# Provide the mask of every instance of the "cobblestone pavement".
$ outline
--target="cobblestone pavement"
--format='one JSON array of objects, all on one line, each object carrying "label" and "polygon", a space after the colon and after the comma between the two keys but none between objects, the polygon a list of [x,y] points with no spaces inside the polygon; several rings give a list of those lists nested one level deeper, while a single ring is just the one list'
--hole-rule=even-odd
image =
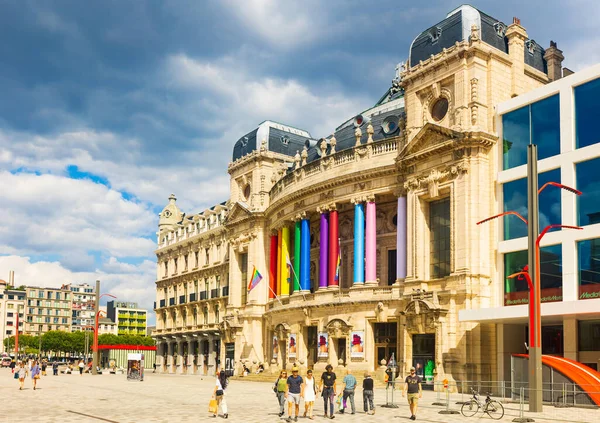
[{"label": "cobblestone pavement", "polygon": [[[1,397],[0,422],[34,422],[38,423],[53,422],[60,423],[115,422],[122,423],[223,421],[222,417],[215,419],[209,416],[207,409],[215,380],[194,376],[163,375],[148,373],[144,382],[128,382],[124,375],[75,375],[45,376],[39,382],[39,390],[33,391],[30,378],[26,382],[26,389],[19,392],[18,381],[13,379],[9,369],[0,369],[0,393]],[[277,416],[278,408],[270,383],[232,381],[227,393],[229,409],[229,422],[284,422]],[[362,410],[362,394],[357,392],[357,415],[336,414],[335,422],[410,422],[408,407],[399,392],[394,393],[399,405],[398,409],[382,408],[385,401],[385,390],[376,390],[375,396],[377,411],[375,416],[365,415]],[[547,405],[542,414],[528,415],[540,423],[600,423],[600,409],[559,409]],[[425,392],[420,404],[417,421],[443,423],[466,422],[491,422],[490,417],[479,414],[471,418],[466,418],[461,415],[443,415],[438,413],[444,407],[434,406],[436,394],[432,392]],[[518,404],[505,404],[506,414],[502,421],[509,422],[518,416]],[[315,421],[325,421],[322,415],[323,405],[318,397]],[[454,403],[461,398],[457,396],[451,400],[451,408],[458,411],[461,406]],[[310,420],[299,417],[299,422],[309,422]]]}]

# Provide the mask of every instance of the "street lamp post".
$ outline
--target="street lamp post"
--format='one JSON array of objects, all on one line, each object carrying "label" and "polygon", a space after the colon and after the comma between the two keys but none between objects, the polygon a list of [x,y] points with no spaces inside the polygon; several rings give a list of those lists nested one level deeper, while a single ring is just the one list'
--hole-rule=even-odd
[{"label": "street lamp post", "polygon": [[553,228],[582,229],[582,227],[556,224],[548,225],[540,234],[538,221],[539,215],[538,198],[540,193],[550,185],[573,193],[581,196],[581,192],[571,187],[554,182],[548,182],[538,189],[537,152],[537,145],[531,143],[528,147],[527,177],[528,189],[528,215],[529,221],[517,212],[510,211],[493,216],[476,223],[480,224],[505,215],[514,215],[528,225],[528,265],[522,271],[508,276],[508,278],[523,277],[528,281],[529,289],[529,412],[542,412],[542,376],[541,313],[541,289],[540,266],[540,242],[544,235]]},{"label": "street lamp post", "polygon": [[117,298],[113,295],[105,293],[100,295],[100,282],[98,279],[96,282],[96,292],[95,313],[94,338],[93,347],[92,374],[97,376],[98,356],[98,325],[100,313],[99,306],[100,299],[105,296],[108,296],[112,298]]}]

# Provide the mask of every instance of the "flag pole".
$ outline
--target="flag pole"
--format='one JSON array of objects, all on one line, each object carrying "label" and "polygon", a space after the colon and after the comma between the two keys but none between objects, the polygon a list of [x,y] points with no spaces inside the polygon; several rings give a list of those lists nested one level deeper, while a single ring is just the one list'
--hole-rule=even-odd
[{"label": "flag pole", "polygon": [[296,281],[298,284],[299,290],[302,295],[304,299],[305,301],[306,299],[306,297],[304,293],[300,287],[300,283],[298,278],[293,268],[293,266],[289,266],[294,276]]},{"label": "flag pole", "polygon": [[280,304],[281,305],[283,306],[283,304],[280,300],[276,293],[274,292],[270,286],[270,284],[268,287],[270,291],[274,294],[275,298]]}]

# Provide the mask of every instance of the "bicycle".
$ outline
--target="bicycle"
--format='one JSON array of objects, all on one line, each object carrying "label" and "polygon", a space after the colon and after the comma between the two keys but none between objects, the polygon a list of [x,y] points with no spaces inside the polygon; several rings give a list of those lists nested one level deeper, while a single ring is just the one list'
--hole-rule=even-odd
[{"label": "bicycle", "polygon": [[499,401],[490,399],[491,393],[488,393],[483,404],[478,397],[479,393],[472,389],[473,397],[462,405],[461,410],[462,415],[466,417],[473,417],[481,408],[484,413],[488,414],[490,418],[497,420],[501,419],[504,415],[504,407]]}]

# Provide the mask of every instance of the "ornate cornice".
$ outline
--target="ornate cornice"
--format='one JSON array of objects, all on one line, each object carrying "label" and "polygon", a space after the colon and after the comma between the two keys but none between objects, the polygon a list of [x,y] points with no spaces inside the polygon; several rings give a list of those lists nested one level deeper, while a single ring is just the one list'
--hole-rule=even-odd
[{"label": "ornate cornice", "polygon": [[443,170],[433,169],[427,175],[409,178],[404,184],[404,188],[408,191],[414,191],[420,189],[428,189],[431,197],[437,197],[439,184],[442,182],[453,179],[462,174],[467,172],[467,165],[463,162],[447,167]]}]

